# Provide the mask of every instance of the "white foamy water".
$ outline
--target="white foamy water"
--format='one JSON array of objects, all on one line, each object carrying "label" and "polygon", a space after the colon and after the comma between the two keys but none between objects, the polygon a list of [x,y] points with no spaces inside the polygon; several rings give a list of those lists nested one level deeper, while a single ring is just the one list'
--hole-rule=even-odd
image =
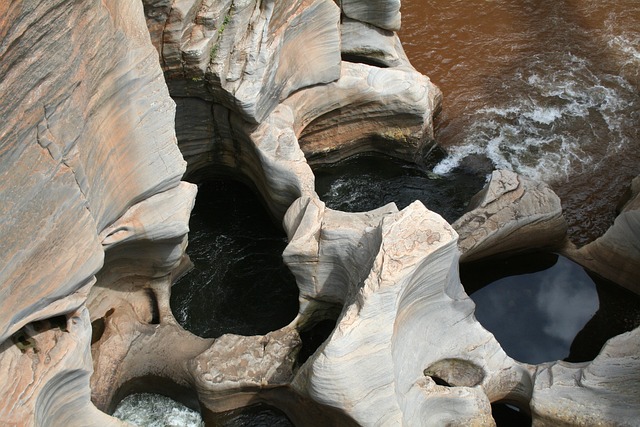
[{"label": "white foamy water", "polygon": [[115,417],[140,427],[204,427],[204,423],[199,413],[165,396],[148,393],[139,393],[128,396],[121,401],[113,415]]},{"label": "white foamy water", "polygon": [[634,89],[622,77],[609,75],[598,76],[591,71],[587,60],[567,52],[562,59],[564,66],[558,71],[557,64],[549,65],[549,59],[544,55],[533,57],[527,67],[519,69],[514,76],[505,76],[505,91],[513,90],[514,96],[505,104],[482,108],[473,113],[470,126],[463,139],[462,143],[449,149],[448,156],[435,166],[434,172],[441,174],[452,172],[468,154],[481,154],[491,159],[497,168],[513,170],[531,178],[552,182],[568,178],[572,172],[579,172],[588,167],[595,167],[602,156],[616,153],[631,143],[623,131],[634,124],[625,112],[634,101]]}]

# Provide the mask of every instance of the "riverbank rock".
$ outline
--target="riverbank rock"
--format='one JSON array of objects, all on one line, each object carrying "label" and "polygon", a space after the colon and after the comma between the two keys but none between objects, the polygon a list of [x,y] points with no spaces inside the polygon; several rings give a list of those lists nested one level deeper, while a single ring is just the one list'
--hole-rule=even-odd
[{"label": "riverbank rock", "polygon": [[612,226],[600,237],[594,241],[578,249],[571,245],[567,245],[563,252],[563,254],[603,277],[623,286],[640,295],[640,175],[631,182],[629,199],[622,207]]},{"label": "riverbank rock", "polygon": [[[373,254],[366,277],[349,289],[335,329],[329,338],[301,368],[291,385],[299,392],[318,402],[344,411],[360,425],[493,425],[489,398],[499,398],[520,388],[527,394],[526,387],[513,382],[512,378],[526,376],[526,371],[505,355],[493,337],[478,324],[472,316],[474,305],[464,292],[457,275],[457,234],[440,216],[425,209],[418,201],[401,211],[389,214],[371,232],[378,237],[360,250]],[[345,285],[350,281],[343,276]]]},{"label": "riverbank rock", "polygon": [[638,358],[638,349],[640,345],[640,327],[632,331],[613,338],[607,342],[600,354],[592,362],[579,364],[559,362],[541,365],[536,368],[534,389],[530,406],[535,426],[555,426],[562,425],[583,426],[606,425],[636,425],[640,408],[640,362]]},{"label": "riverbank rock", "polygon": [[347,17],[363,22],[368,23],[385,30],[396,31],[400,29],[401,20],[400,7],[400,0],[374,0],[370,1],[364,0],[341,0],[340,4],[343,12]]},{"label": "riverbank rock", "polygon": [[[174,2],[168,8],[151,1],[145,10],[155,45],[161,53],[163,69],[173,96],[194,96],[220,103],[239,114],[248,122],[259,123],[287,96],[300,88],[337,80],[340,74],[340,56],[339,9],[332,0],[299,0],[286,2],[269,0],[232,0],[224,1],[180,0]],[[158,31],[160,23],[165,23],[162,32]]]},{"label": "riverbank rock", "polygon": [[[101,233],[133,206],[177,186],[186,167],[176,143],[173,125],[174,104],[168,94],[155,49],[151,46],[140,3],[114,0],[106,2],[44,0],[37,2],[3,2],[0,6],[0,76],[0,116],[0,183],[0,233],[3,251],[0,260],[0,339],[3,349],[0,358],[5,383],[0,391],[0,422],[4,425],[114,425],[120,423],[96,410],[90,400],[89,377],[92,371],[89,347],[92,327],[84,304],[104,259]],[[125,226],[144,230],[146,217]]]},{"label": "riverbank rock", "polygon": [[510,171],[499,170],[493,172],[489,182],[469,203],[468,212],[451,224],[460,236],[459,245],[461,252],[461,262],[467,262],[501,254],[541,248],[551,249],[560,247],[565,238],[567,226],[562,214],[560,199],[546,184],[535,182]]}]

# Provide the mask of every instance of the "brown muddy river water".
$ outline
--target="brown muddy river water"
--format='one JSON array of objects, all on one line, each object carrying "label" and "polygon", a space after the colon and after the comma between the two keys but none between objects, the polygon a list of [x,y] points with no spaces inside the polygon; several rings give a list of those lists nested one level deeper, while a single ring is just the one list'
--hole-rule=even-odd
[{"label": "brown muddy river water", "polygon": [[514,170],[526,176],[548,182],[562,199],[572,241],[581,245],[601,235],[613,222],[616,206],[632,179],[640,173],[640,1],[552,0],[529,1],[485,0],[444,1],[426,0],[404,0],[402,4],[402,26],[400,37],[412,64],[442,89],[444,96],[443,110],[436,122],[436,139],[449,153],[433,170],[438,173],[449,173],[467,156],[473,154],[489,158],[496,167]]}]

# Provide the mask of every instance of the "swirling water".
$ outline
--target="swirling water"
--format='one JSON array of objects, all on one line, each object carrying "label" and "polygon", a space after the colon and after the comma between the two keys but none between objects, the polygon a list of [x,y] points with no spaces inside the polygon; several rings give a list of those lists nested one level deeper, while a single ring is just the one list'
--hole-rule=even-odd
[{"label": "swirling water", "polygon": [[233,333],[243,335],[261,335],[285,326],[295,318],[298,308],[298,291],[295,279],[282,260],[282,253],[287,243],[285,233],[274,224],[258,198],[248,187],[236,182],[218,180],[200,185],[195,207],[190,220],[189,242],[187,252],[195,266],[172,287],[171,306],[174,316],[185,329],[205,338],[217,337],[225,333]]},{"label": "swirling water", "polygon": [[204,427],[204,423],[201,416],[198,412],[187,407],[166,396],[150,393],[137,393],[125,397],[119,404],[112,416],[140,427]]},{"label": "swirling water", "polygon": [[444,105],[436,126],[436,139],[448,152],[448,156],[434,167],[434,173],[450,172],[469,154],[487,156],[497,167],[513,170],[530,177],[548,182],[561,197],[572,240],[578,244],[584,244],[602,234],[612,224],[616,205],[634,177],[640,173],[640,2],[635,0],[609,1],[587,0],[492,1],[476,0],[411,0],[402,2],[403,21],[400,36],[411,63],[444,91]]}]

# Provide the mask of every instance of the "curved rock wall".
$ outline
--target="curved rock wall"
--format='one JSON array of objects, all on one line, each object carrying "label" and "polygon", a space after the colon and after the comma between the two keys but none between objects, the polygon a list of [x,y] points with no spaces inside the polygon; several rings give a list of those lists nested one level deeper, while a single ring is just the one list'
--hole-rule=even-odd
[{"label": "curved rock wall", "polygon": [[[210,423],[217,413],[263,402],[282,409],[296,425],[494,425],[490,403],[507,400],[532,414],[535,425],[631,423],[638,410],[638,330],[613,338],[593,362],[581,364],[551,363],[532,367],[509,358],[494,338],[474,319],[474,306],[459,282],[457,261],[546,246],[560,247],[565,229],[558,198],[546,187],[505,171],[497,172],[471,211],[452,226],[417,202],[399,212],[393,203],[370,212],[350,214],[327,209],[315,192],[310,162],[330,161],[362,151],[380,151],[409,160],[431,144],[433,115],[439,108],[441,92],[411,67],[394,32],[400,24],[399,1],[321,0],[143,0],[144,4],[114,0],[103,2],[44,0],[36,3],[6,2],[0,5],[0,79],[1,98],[0,148],[0,233],[4,250],[1,259],[0,421],[7,425],[122,425],[107,414],[125,394],[140,390],[162,392],[199,408]],[[170,286],[189,266],[184,251],[196,186],[180,181],[184,171],[193,181],[230,173],[254,184],[290,239],[283,256],[300,288],[300,314],[289,326],[262,336],[201,339],[179,327],[169,307]],[[303,363],[299,364],[300,333],[324,318],[338,321],[329,338]],[[637,232],[633,201],[602,243]],[[179,153],[173,128],[174,108],[162,75],[178,104],[177,133],[188,167]],[[594,252],[608,253],[603,243]]]},{"label": "curved rock wall", "polygon": [[[104,426],[118,422],[96,410],[90,402],[89,377],[92,371],[90,348],[91,329],[85,301],[104,260],[105,231],[131,207],[178,185],[186,166],[177,147],[173,125],[174,104],[168,94],[155,49],[151,46],[140,3],[116,0],[107,2],[47,0],[35,2],[3,2],[0,6],[0,117],[0,219],[0,239],[3,248],[0,258],[0,340],[3,349],[0,355],[0,418],[2,425],[86,425],[88,421]],[[139,233],[148,225],[138,221],[112,233],[107,239]],[[143,235],[162,234],[165,230],[143,231]],[[182,239],[185,235],[187,216],[182,219]],[[158,255],[156,262],[175,263]]]},{"label": "curved rock wall", "polygon": [[630,195],[613,224],[605,234],[594,241],[578,249],[568,243],[563,249],[564,254],[587,268],[608,279],[623,286],[637,294],[640,294],[640,175],[632,181],[629,191]]}]

